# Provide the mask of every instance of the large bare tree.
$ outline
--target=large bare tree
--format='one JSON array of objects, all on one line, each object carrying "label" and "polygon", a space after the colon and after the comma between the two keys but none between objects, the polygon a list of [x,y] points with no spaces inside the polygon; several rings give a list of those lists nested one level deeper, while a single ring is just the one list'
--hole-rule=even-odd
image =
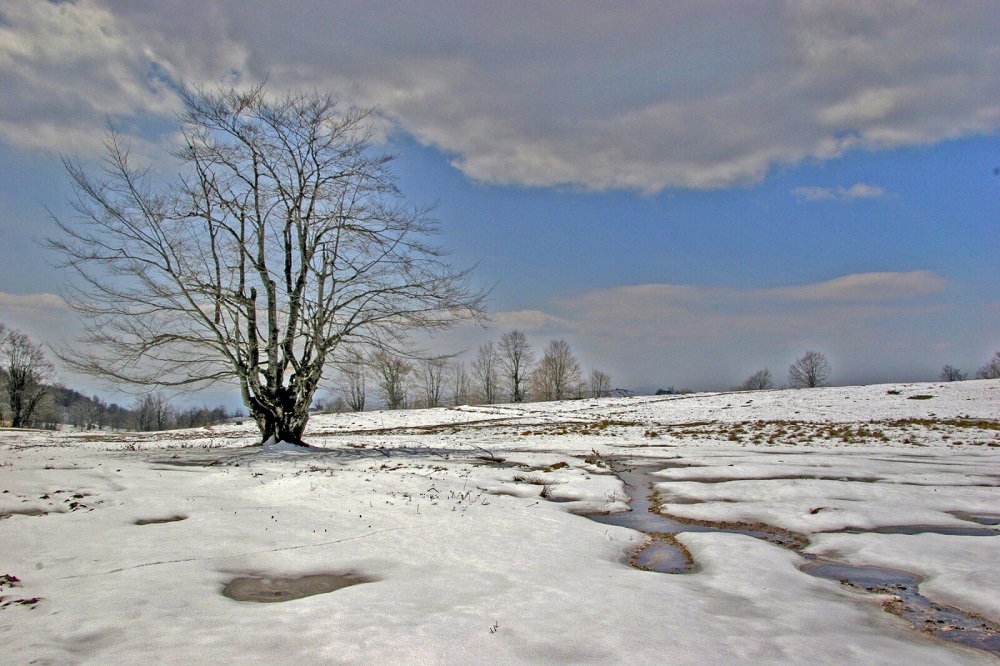
[{"label": "large bare tree", "polygon": [[271,99],[262,86],[249,90],[185,91],[179,144],[173,154],[179,161],[180,178],[163,184],[135,163],[121,137],[111,130],[102,168],[92,168],[76,160],[64,161],[75,190],[76,220],[58,220],[62,235],[49,241],[77,276],[69,288],[70,303],[88,321],[83,344],[60,354],[74,369],[120,382],[149,386],[199,387],[218,381],[236,381],[263,438],[301,443],[311,401],[328,363],[336,362],[339,351],[360,346],[399,347],[408,331],[441,329],[466,318],[481,318],[483,293],[470,288],[468,271],[455,268],[430,240],[438,228],[427,212],[404,205],[389,167],[393,158],[373,149],[370,111],[340,110],[332,96],[314,93]]}]

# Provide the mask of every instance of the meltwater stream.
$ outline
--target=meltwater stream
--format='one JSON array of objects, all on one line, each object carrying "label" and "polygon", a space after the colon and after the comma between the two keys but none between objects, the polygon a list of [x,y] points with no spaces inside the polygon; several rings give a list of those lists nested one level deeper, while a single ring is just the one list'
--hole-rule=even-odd
[{"label": "meltwater stream", "polygon": [[[632,565],[647,570],[673,574],[693,573],[697,568],[691,556],[675,536],[678,532],[719,532],[749,535],[799,552],[809,543],[806,536],[759,523],[712,523],[684,520],[662,515],[655,509],[653,485],[664,480],[651,475],[659,468],[634,468],[617,473],[631,499],[628,513],[587,516],[597,522],[631,528],[646,533],[652,540],[632,557]],[[873,593],[894,595],[898,600],[885,605],[885,609],[906,619],[917,629],[946,640],[1000,655],[1000,625],[956,608],[934,602],[921,595],[918,588],[919,578],[913,574],[879,567],[849,565],[804,554],[808,562],[801,568],[805,573],[822,578],[834,580],[857,589]],[[1000,532],[973,529],[965,533],[975,536],[1000,536]]]}]

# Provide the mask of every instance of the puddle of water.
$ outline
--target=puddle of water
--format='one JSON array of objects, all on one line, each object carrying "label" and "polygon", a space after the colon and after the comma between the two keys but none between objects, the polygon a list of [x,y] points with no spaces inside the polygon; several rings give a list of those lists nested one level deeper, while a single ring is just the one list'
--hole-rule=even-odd
[{"label": "puddle of water", "polygon": [[955,511],[950,513],[958,519],[989,526],[995,526],[1000,525],[1000,515],[992,514],[981,514],[959,511]]},{"label": "puddle of water", "polygon": [[183,515],[176,515],[174,516],[160,518],[138,519],[134,521],[134,525],[142,525],[157,524],[181,521],[187,519],[187,516]]},{"label": "puddle of water", "polygon": [[215,466],[218,462],[218,458],[213,458],[209,459],[205,458],[194,459],[174,458],[163,458],[152,461],[157,465],[162,465],[170,467],[180,467],[184,468],[189,467],[199,468],[203,467],[205,468]]},{"label": "puddle of water", "polygon": [[254,576],[239,577],[229,582],[223,590],[223,595],[237,601],[248,601],[269,603],[289,601],[315,595],[329,593],[346,587],[375,581],[376,579],[356,574],[316,574],[293,578]]},{"label": "puddle of water", "polygon": [[[622,471],[617,474],[625,484],[626,491],[632,499],[628,504],[632,510],[626,513],[587,516],[598,522],[626,527],[649,534],[657,533],[674,534],[681,532],[720,532],[742,534],[758,538],[798,551],[808,544],[804,536],[785,531],[760,523],[714,523],[698,521],[662,514],[655,510],[650,496],[652,484],[665,481],[650,474],[651,470],[634,469],[629,471]],[[671,544],[653,542],[645,550],[654,549],[677,550]],[[676,555],[660,555],[648,554],[652,561],[674,561]],[[661,571],[655,567],[648,567],[652,570]],[[677,573],[675,570],[663,573]]]},{"label": "puddle of water", "polygon": [[[692,573],[696,568],[691,557],[674,536],[679,532],[719,532],[745,534],[797,551],[808,545],[808,538],[763,524],[711,523],[687,520],[658,513],[652,500],[653,484],[663,482],[662,478],[651,475],[656,468],[621,471],[617,473],[630,497],[630,513],[586,516],[596,522],[626,527],[643,532],[652,537],[650,543],[634,554],[631,564],[641,569],[672,574]],[[956,608],[931,601],[919,593],[919,578],[911,574],[873,566],[853,566],[819,559],[810,555],[804,556],[811,561],[802,567],[803,571],[814,576],[837,581],[863,591],[892,595],[897,599],[885,605],[885,609],[908,620],[916,629],[946,640],[1000,655],[1000,624]],[[915,534],[930,531],[938,533],[980,536],[993,536],[1000,534],[995,530],[924,526],[896,526],[873,531],[883,533]],[[956,516],[975,522],[995,516],[965,514],[966,518],[956,512]]]},{"label": "puddle of water", "polygon": [[885,605],[885,610],[900,616],[910,622],[914,628],[952,642],[1000,654],[1000,625],[973,614],[967,613],[953,607],[931,601],[919,593],[917,577],[909,573],[873,566],[853,566],[829,561],[819,561],[805,564],[801,570],[814,576],[839,582],[850,587],[872,593],[892,595],[898,599]]},{"label": "puddle of water", "polygon": [[901,525],[899,526],[886,526],[869,529],[848,528],[841,530],[837,530],[832,533],[844,533],[857,534],[868,533],[914,535],[928,533],[953,536],[968,536],[981,537],[1000,536],[1000,531],[986,528],[922,525]]}]

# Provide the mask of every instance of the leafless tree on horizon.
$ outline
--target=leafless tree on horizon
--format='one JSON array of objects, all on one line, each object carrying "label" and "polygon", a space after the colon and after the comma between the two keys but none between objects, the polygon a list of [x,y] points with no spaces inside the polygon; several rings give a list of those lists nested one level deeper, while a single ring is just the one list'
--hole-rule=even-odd
[{"label": "leafless tree on horizon", "polygon": [[765,390],[773,388],[773,381],[769,369],[765,368],[756,372],[745,380],[739,388],[742,390]]},{"label": "leafless tree on horizon", "polygon": [[9,329],[0,322],[0,382],[6,395],[10,415],[11,427],[18,428],[31,426],[49,396],[49,385],[54,379],[55,369],[52,363],[48,361],[42,348],[21,331]]},{"label": "leafless tree on horizon", "polygon": [[517,403],[525,401],[527,381],[534,363],[534,354],[523,332],[515,330],[501,335],[499,346],[500,367],[506,382],[511,401]]},{"label": "leafless tree on horizon", "polygon": [[830,364],[823,353],[815,351],[807,351],[789,367],[789,385],[793,388],[813,388],[827,385],[831,372]]}]

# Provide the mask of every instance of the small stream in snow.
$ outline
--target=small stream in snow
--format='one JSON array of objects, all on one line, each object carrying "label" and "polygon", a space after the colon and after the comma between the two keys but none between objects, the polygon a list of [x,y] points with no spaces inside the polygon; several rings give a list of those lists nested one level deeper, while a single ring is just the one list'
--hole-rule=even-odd
[{"label": "small stream in snow", "polygon": [[[665,481],[651,474],[661,468],[651,468],[635,468],[617,473],[631,499],[628,513],[587,516],[596,522],[630,528],[648,534],[652,540],[634,555],[631,564],[642,569],[671,574],[695,573],[697,567],[691,556],[674,535],[681,532],[722,532],[748,535],[799,552],[808,545],[808,537],[761,523],[709,523],[672,518],[655,511],[653,485]],[[973,614],[929,600],[919,592],[919,578],[913,574],[880,567],[851,565],[804,554],[806,561],[800,570],[813,576],[836,581],[856,589],[879,594],[894,595],[898,600],[885,605],[886,610],[906,619],[918,630],[930,633],[942,639],[1000,655],[1000,625]],[[974,528],[936,528],[925,526],[886,528],[877,532],[904,533],[935,532],[987,537],[1000,536],[1000,532]]]}]

